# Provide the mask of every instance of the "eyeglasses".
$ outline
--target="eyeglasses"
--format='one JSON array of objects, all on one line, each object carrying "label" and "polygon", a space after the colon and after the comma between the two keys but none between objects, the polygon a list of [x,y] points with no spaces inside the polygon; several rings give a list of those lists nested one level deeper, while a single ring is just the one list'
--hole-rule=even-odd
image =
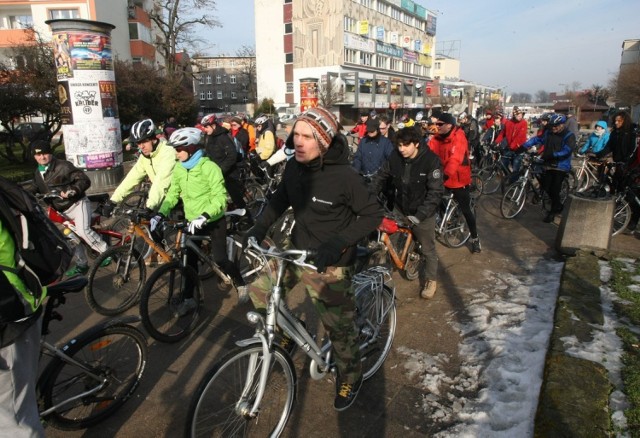
[{"label": "eyeglasses", "polygon": [[438,126],[442,126],[446,124],[443,122],[436,122],[435,125]]}]

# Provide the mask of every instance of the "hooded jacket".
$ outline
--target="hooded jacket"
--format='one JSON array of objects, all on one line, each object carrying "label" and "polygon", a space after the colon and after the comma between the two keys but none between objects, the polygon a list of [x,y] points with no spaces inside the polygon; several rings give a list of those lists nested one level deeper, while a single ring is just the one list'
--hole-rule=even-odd
[{"label": "hooded jacket", "polygon": [[605,130],[601,136],[597,136],[594,131],[594,133],[590,134],[586,142],[583,146],[579,151],[580,154],[584,154],[590,152],[597,155],[599,153],[604,150],[607,143],[610,135],[606,128],[608,128],[606,122],[602,121],[598,121],[595,125],[601,127]]},{"label": "hooded jacket", "polygon": [[434,153],[439,156],[443,166],[445,179],[444,186],[451,189],[465,187],[471,183],[471,165],[469,157],[469,152],[466,137],[462,129],[458,127],[453,127],[449,134],[445,137],[438,135],[434,136],[429,142],[429,146]]},{"label": "hooded jacket", "polygon": [[375,194],[379,193],[384,188],[386,183],[391,179],[395,194],[394,202],[398,209],[407,216],[412,215],[421,221],[434,215],[440,203],[444,190],[440,159],[427,147],[419,147],[417,156],[411,159],[405,159],[397,149],[383,165],[370,184],[370,190]]},{"label": "hooded jacket", "polygon": [[[382,211],[374,196],[369,193],[362,179],[349,164],[347,139],[341,134],[337,134],[333,139],[328,151],[323,156],[304,164],[292,159],[287,162],[282,179],[275,193],[263,213],[256,222],[256,226],[266,230],[291,206],[294,212],[295,224],[292,234],[292,242],[295,247],[301,249],[315,249],[325,242],[335,241],[345,248],[340,259],[334,266],[348,266],[354,263],[357,242],[376,229],[382,219]],[[293,136],[288,136],[287,148],[293,148]]]},{"label": "hooded jacket", "polygon": [[516,122],[513,118],[505,121],[504,124],[504,128],[497,137],[496,143],[500,143],[504,139],[506,139],[507,145],[510,151],[516,152],[527,140],[527,121],[524,119]]},{"label": "hooded jacket", "polygon": [[238,154],[235,146],[229,134],[229,130],[218,124],[211,135],[206,135],[204,145],[207,156],[215,163],[219,166],[225,178],[231,176],[236,177],[239,175],[237,166]]},{"label": "hooded jacket", "polygon": [[393,145],[389,139],[379,133],[374,137],[365,136],[360,142],[356,151],[352,165],[354,169],[364,175],[370,175],[378,171],[382,164],[387,160],[394,150]]},{"label": "hooded jacket", "polygon": [[136,163],[116,189],[111,197],[112,202],[120,203],[126,196],[132,192],[134,188],[148,176],[152,184],[149,190],[146,207],[154,210],[159,207],[171,182],[171,175],[176,162],[176,156],[175,151],[172,147],[168,146],[165,140],[161,140],[155,150],[147,157],[141,154]]},{"label": "hooded jacket", "polygon": [[49,202],[55,210],[61,212],[65,211],[79,200],[85,197],[85,193],[92,184],[85,172],[77,168],[70,162],[53,157],[52,158],[44,174],[36,169],[34,179],[35,187],[29,187],[31,192],[45,194],[55,190],[59,192],[67,192],[72,189],[76,194],[65,199],[54,199]]}]

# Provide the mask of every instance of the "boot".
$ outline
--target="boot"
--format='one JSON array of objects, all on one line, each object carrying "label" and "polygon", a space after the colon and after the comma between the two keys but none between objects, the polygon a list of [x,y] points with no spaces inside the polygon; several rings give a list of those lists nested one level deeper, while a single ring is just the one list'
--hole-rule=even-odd
[{"label": "boot", "polygon": [[427,299],[432,299],[435,294],[437,286],[437,284],[435,280],[428,280],[425,285],[420,294],[422,298]]}]

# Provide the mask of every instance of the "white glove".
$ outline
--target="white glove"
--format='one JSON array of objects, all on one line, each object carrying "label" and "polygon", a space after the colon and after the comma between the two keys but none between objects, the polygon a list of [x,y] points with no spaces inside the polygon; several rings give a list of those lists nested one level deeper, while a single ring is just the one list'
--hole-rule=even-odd
[{"label": "white glove", "polygon": [[416,225],[420,223],[420,221],[417,217],[413,216],[407,216],[407,218],[412,224]]},{"label": "white glove", "polygon": [[529,151],[532,153],[536,153],[537,151],[537,147],[535,146],[533,146],[529,148]]},{"label": "white glove", "polygon": [[161,215],[156,215],[150,219],[150,231],[153,232],[162,221],[162,219],[163,219]]},{"label": "white glove", "polygon": [[207,223],[208,219],[205,215],[201,215],[200,216],[196,218],[189,223],[188,230],[189,233],[194,234],[194,233],[196,229],[200,229]]}]

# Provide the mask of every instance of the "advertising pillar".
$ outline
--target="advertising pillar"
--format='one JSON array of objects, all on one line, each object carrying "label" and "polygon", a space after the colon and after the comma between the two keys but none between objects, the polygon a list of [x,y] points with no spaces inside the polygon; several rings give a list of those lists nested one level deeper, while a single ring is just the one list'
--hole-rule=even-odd
[{"label": "advertising pillar", "polygon": [[300,79],[300,111],[303,112],[318,105],[318,78],[306,78],[304,79]]},{"label": "advertising pillar", "polygon": [[80,19],[56,19],[46,21],[52,30],[55,62],[58,82],[57,93],[61,107],[62,127],[66,158],[77,167],[85,170],[92,182],[89,193],[103,193],[115,188],[124,175],[122,142],[116,95],[116,87],[111,48],[111,31],[115,28],[112,24]]}]

